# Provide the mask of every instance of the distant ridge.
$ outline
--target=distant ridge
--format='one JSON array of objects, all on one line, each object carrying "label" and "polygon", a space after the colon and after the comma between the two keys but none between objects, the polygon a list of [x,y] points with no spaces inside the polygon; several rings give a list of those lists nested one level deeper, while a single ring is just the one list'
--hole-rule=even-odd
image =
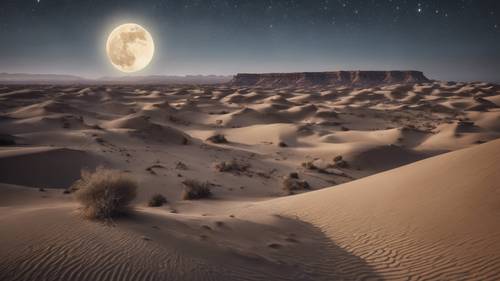
[{"label": "distant ridge", "polygon": [[155,75],[151,75],[147,76],[132,76],[110,77],[103,77],[95,80],[102,83],[130,84],[219,84],[226,83],[230,81],[232,77],[231,76],[213,75],[193,75],[177,76]]},{"label": "distant ridge", "polygon": [[72,75],[54,74],[37,74],[15,73],[0,73],[0,84],[16,84],[20,85],[25,84],[39,84],[43,85],[62,84],[86,84],[90,85],[97,84],[140,84],[138,85],[147,84],[181,84],[198,85],[219,84],[226,83],[232,80],[232,76],[208,75],[193,75],[179,76],[157,75],[135,76],[126,76],[104,77],[96,79],[90,79]]},{"label": "distant ridge", "polygon": [[231,82],[232,85],[241,86],[276,87],[301,86],[323,86],[327,85],[342,86],[358,86],[362,87],[392,84],[409,83],[415,83],[430,82],[421,71],[333,71],[331,72],[308,72],[286,73],[266,73],[260,74],[240,73],[235,76]]},{"label": "distant ridge", "polygon": [[56,81],[60,83],[78,83],[87,80],[83,78],[78,76],[71,75],[55,74],[40,74],[18,73],[0,73],[0,83],[7,84],[21,84],[25,83],[42,84],[50,83]]}]

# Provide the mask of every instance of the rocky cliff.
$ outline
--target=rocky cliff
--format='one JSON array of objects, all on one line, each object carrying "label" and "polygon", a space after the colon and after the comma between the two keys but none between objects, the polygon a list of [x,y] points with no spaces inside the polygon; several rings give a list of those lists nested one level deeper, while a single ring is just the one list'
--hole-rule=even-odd
[{"label": "rocky cliff", "polygon": [[335,71],[331,72],[312,72],[290,73],[273,73],[255,74],[241,73],[236,75],[230,83],[237,86],[281,87],[286,87],[293,86],[297,87],[312,86],[345,86],[362,87],[406,83],[420,83],[429,81],[422,72],[418,71]]}]

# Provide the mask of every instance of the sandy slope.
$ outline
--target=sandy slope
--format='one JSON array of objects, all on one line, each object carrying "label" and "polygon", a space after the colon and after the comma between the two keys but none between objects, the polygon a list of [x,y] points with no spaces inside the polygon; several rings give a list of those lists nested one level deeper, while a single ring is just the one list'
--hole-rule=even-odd
[{"label": "sandy slope", "polygon": [[63,188],[72,184],[76,179],[80,178],[80,173],[82,168],[92,169],[99,165],[105,163],[105,159],[97,155],[83,151],[64,148],[42,147],[32,147],[28,148],[22,147],[18,147],[0,151],[0,169],[3,171],[0,174],[0,182],[43,188],[46,187],[56,187]]},{"label": "sandy slope", "polygon": [[0,242],[1,255],[0,280],[280,280],[428,279],[437,280],[494,280],[500,277],[500,224],[497,217],[500,213],[498,165],[500,161],[500,141],[493,142],[432,158],[336,187],[299,195],[257,203],[227,204],[224,212],[210,215],[193,215],[171,214],[166,211],[140,208],[131,218],[117,220],[113,226],[82,220],[75,211],[76,206],[61,198],[61,194],[51,190],[41,197],[39,192],[26,190],[19,187],[3,185],[1,191],[10,196],[0,201],[2,207]]},{"label": "sandy slope", "polygon": [[[498,280],[499,205],[497,191],[499,158],[500,111],[498,107],[499,86],[481,83],[434,83],[396,85],[359,89],[346,88],[255,88],[220,86],[88,86],[8,86],[0,89],[0,280],[321,280],[384,279]],[[140,184],[135,216],[117,220],[113,226],[82,220],[71,196],[61,191],[78,178],[79,170],[100,165],[125,171]],[[181,201],[182,183],[186,179],[208,180],[213,184],[214,200]],[[290,197],[282,189],[282,180],[291,172],[296,172],[311,185],[313,191]],[[222,173],[214,170],[213,164],[227,159],[251,166],[244,173]],[[168,205],[150,209],[145,203],[156,192],[168,197]],[[224,134],[229,142],[218,144],[205,139],[217,133]],[[342,155],[349,165],[332,167],[336,155]],[[303,168],[303,162],[312,163],[320,169]]]},{"label": "sandy slope", "polygon": [[[498,172],[500,165],[500,141],[496,140],[483,145],[438,156],[333,188],[263,203],[257,208],[266,211],[272,210],[284,216],[293,217],[319,227],[337,245],[367,262],[378,273],[383,277],[389,279],[464,280],[495,280],[500,278],[500,222],[497,218],[500,214],[500,176]],[[254,210],[249,208],[247,216],[252,217]]]}]

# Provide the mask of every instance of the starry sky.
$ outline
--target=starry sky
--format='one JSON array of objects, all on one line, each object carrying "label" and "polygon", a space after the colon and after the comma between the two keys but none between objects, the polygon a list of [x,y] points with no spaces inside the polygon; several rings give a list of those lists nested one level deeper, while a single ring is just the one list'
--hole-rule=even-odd
[{"label": "starry sky", "polygon": [[135,22],[149,30],[155,40],[156,53],[151,64],[138,75],[231,74],[242,72],[273,72],[349,70],[421,70],[430,78],[445,80],[461,81],[480,80],[500,83],[500,0],[495,0],[234,0],[0,0],[0,72],[55,73],[97,77],[121,74],[110,65],[105,55],[105,42],[108,33],[120,23]]}]

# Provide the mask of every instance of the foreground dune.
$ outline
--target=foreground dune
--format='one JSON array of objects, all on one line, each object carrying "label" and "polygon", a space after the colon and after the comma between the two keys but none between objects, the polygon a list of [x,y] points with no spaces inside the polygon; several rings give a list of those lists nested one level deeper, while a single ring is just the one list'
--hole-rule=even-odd
[{"label": "foreground dune", "polygon": [[[386,279],[461,280],[497,280],[500,276],[500,222],[498,218],[500,211],[500,176],[498,172],[500,161],[500,141],[496,140],[483,145],[438,156],[333,188],[262,203],[261,210],[273,210],[283,215],[307,222],[321,229],[333,243],[364,260],[379,274]],[[253,216],[250,208],[248,216]],[[332,261],[332,267],[338,266]]]},{"label": "foreground dune", "polygon": [[500,224],[497,217],[500,212],[498,163],[500,163],[500,140],[424,160],[359,180],[314,192],[256,203],[227,204],[224,212],[215,212],[211,215],[184,215],[139,208],[132,217],[117,220],[114,226],[82,220],[75,211],[76,205],[60,198],[62,194],[48,192],[43,200],[36,191],[14,186],[3,185],[2,190],[7,196],[0,202],[2,207],[0,242],[0,280],[326,280],[411,279],[456,280],[494,280],[500,278]]}]

